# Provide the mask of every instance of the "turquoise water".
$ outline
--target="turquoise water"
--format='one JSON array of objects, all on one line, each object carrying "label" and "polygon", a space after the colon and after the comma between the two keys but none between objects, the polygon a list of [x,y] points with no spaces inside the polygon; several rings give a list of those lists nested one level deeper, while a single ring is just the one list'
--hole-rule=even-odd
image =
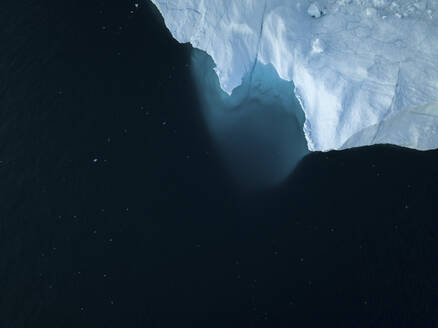
[{"label": "turquoise water", "polygon": [[297,164],[308,152],[306,142],[302,128],[304,123],[304,114],[293,92],[294,86],[292,82],[286,82],[279,77],[272,65],[264,65],[258,62],[244,78],[241,86],[234,89],[231,95],[226,94],[220,87],[218,78],[214,70],[214,63],[211,57],[204,52],[194,49],[192,55],[192,69],[194,80],[198,90],[203,115],[212,137],[220,151],[225,162],[236,182],[244,188],[268,188],[279,184],[292,173]]}]

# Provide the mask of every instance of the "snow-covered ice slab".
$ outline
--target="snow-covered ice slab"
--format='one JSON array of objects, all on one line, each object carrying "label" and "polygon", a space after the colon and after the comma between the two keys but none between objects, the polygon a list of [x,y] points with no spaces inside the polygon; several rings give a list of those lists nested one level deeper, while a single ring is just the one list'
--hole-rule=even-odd
[{"label": "snow-covered ice slab", "polygon": [[167,27],[175,38],[182,43],[190,42],[195,47],[205,51],[213,58],[222,90],[230,94],[242,81],[242,77],[253,70],[257,61],[263,64],[272,64],[282,79],[294,82],[296,96],[300,101],[306,117],[304,131],[309,149],[323,151],[348,148],[379,143],[389,143],[422,150],[438,148],[438,0],[331,0],[309,1],[279,0],[152,0],[163,16]]}]

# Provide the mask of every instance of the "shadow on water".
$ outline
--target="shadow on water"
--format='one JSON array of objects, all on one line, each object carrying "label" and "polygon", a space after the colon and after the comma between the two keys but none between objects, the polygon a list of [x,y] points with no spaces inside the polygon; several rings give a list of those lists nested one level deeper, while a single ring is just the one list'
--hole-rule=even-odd
[{"label": "shadow on water", "polygon": [[294,88],[293,83],[282,80],[271,65],[256,64],[253,70],[244,77],[242,85],[233,90],[230,96],[221,89],[218,78],[214,70],[214,63],[211,57],[202,51],[194,49],[192,53],[192,69],[193,77],[199,93],[203,115],[212,137],[223,157],[225,163],[238,186],[244,189],[257,190],[274,187],[282,182],[294,169],[298,163],[308,152],[305,137],[302,129],[304,122],[304,114],[293,92]]}]

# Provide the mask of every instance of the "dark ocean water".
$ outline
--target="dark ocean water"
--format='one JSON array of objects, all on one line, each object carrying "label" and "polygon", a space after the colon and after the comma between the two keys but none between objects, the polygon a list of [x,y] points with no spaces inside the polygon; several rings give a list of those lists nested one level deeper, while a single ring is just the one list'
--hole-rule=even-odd
[{"label": "dark ocean water", "polygon": [[378,146],[339,152],[315,153],[306,157],[284,184],[273,190],[248,194],[237,189],[210,139],[201,115],[190,71],[190,46],[175,43],[152,6],[146,0],[136,9],[133,1],[3,1],[0,6],[0,30],[1,36],[0,73],[0,327],[322,327],[438,327],[438,218],[437,214],[438,152],[415,152],[390,146]]}]

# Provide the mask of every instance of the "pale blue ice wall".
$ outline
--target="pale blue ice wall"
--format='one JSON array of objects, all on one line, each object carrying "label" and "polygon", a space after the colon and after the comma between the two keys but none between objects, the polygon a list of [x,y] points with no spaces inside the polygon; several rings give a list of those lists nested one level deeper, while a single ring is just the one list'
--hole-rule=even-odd
[{"label": "pale blue ice wall", "polygon": [[194,79],[199,92],[203,114],[212,137],[218,146],[226,164],[236,181],[244,188],[269,188],[281,183],[293,170],[301,159],[308,153],[307,146],[303,131],[304,115],[299,103],[294,94],[294,83],[281,80],[272,65],[256,64],[251,72],[246,75],[241,86],[234,89],[231,97],[220,88],[218,79],[214,69],[214,63],[210,56],[200,50],[194,49],[192,56],[192,70]]}]

